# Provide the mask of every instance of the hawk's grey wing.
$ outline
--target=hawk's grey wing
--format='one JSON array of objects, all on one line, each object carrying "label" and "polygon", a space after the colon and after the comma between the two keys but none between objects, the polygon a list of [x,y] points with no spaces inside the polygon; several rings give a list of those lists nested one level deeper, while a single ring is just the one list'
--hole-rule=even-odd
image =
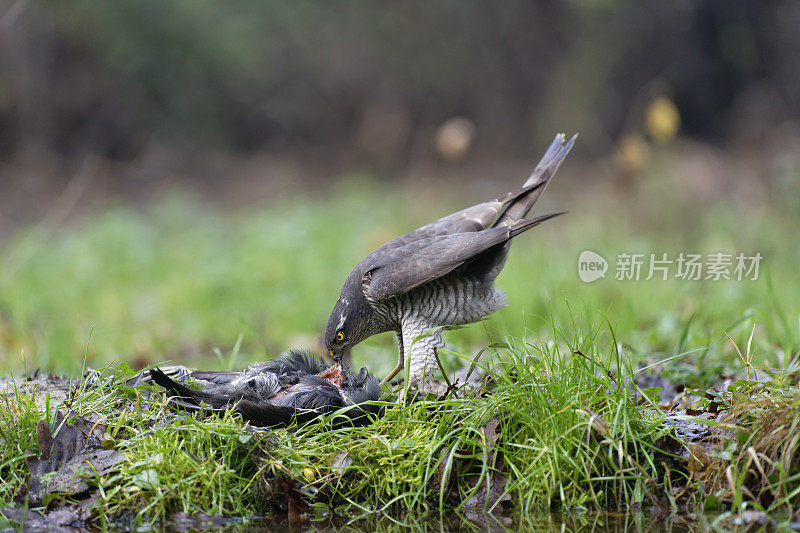
[{"label": "hawk's grey wing", "polygon": [[[482,225],[481,220],[490,216],[493,222],[497,217],[497,209],[494,202],[485,202],[433,222],[421,227],[414,231],[396,238],[384,244],[372,252],[365,258],[364,263],[374,263],[385,255],[414,243],[452,234],[471,233],[485,230],[488,226]],[[467,213],[470,209],[472,212]]]},{"label": "hawk's grey wing", "polygon": [[510,225],[524,218],[541,195],[543,191],[571,149],[577,136],[573,136],[567,143],[564,134],[558,134],[522,188],[508,193],[494,200],[474,205],[441,218],[405,235],[399,237],[383,245],[368,256],[372,262],[385,254],[414,242],[439,236],[460,233],[479,232],[498,225]]},{"label": "hawk's grey wing", "polygon": [[555,213],[533,219],[520,221],[513,225],[493,228],[479,232],[442,235],[418,240],[386,253],[370,266],[364,275],[369,278],[367,292],[369,297],[376,300],[381,300],[401,295],[435,279],[442,277],[494,246],[502,244],[518,234],[562,213]]}]

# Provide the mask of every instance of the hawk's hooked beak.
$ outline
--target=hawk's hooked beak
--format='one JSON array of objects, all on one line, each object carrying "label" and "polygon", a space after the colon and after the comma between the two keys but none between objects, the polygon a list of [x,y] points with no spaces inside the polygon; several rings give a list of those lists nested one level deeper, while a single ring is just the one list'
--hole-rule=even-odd
[{"label": "hawk's hooked beak", "polygon": [[339,352],[335,352],[332,350],[330,350],[330,355],[335,363],[339,364],[342,358],[343,353]]}]

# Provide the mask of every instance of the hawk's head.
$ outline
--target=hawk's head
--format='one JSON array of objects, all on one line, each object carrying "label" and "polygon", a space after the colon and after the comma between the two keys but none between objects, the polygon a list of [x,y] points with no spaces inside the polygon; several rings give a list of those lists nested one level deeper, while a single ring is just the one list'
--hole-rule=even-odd
[{"label": "hawk's head", "polygon": [[364,310],[360,308],[357,302],[353,302],[345,296],[340,296],[329,318],[325,331],[324,342],[331,355],[337,362],[341,359],[343,352],[360,342],[370,335],[365,326]]}]

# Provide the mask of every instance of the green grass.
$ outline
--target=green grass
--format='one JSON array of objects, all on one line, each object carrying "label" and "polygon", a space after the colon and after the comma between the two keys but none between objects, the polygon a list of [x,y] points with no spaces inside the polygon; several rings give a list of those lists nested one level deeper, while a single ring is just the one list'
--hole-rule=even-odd
[{"label": "green grass", "polygon": [[[661,435],[651,427],[661,417],[656,410],[642,410],[629,400],[628,394],[583,357],[561,357],[560,352],[575,348],[612,366],[622,363],[611,353],[597,354],[601,342],[589,338],[574,346],[535,346],[521,340],[504,351],[502,358],[486,359],[498,365],[493,395],[420,403],[401,408],[392,404],[385,417],[365,428],[320,431],[318,426],[277,431],[276,440],[257,444],[259,437],[243,432],[241,422],[231,415],[200,422],[190,417],[160,427],[151,425],[167,418],[163,396],[159,393],[146,400],[139,391],[124,386],[125,371],[109,372],[103,385],[80,396],[71,409],[76,416],[102,412],[117,438],[117,447],[128,459],[115,474],[90,480],[104,491],[103,510],[111,516],[134,510],[147,520],[162,518],[172,512],[244,515],[268,511],[272,502],[284,500],[280,483],[287,480],[318,488],[318,512],[334,508],[347,513],[400,509],[461,508],[484,479],[501,472],[509,477],[508,488],[520,512],[527,513],[561,507],[616,508],[645,500],[637,470],[616,468],[613,451],[619,444],[642,461],[641,468],[655,479],[660,470],[653,458],[652,442]],[[5,435],[0,445],[12,462],[3,470],[11,474],[1,496],[8,500],[25,475],[25,465],[20,459],[26,449],[36,448],[31,438],[38,418],[53,419],[53,413],[42,412],[22,395],[12,404],[23,408],[25,413],[15,418],[15,434]],[[599,446],[586,436],[594,413],[613,423],[608,436],[615,446]],[[339,473],[330,464],[338,453],[346,453],[353,464]],[[486,423],[497,417],[499,440],[495,443],[485,432]],[[502,455],[502,462],[486,460],[488,451]],[[131,406],[122,414],[118,406],[127,400]]]},{"label": "green grass", "polygon": [[[446,367],[462,366],[490,343],[508,343],[509,347],[489,349],[479,362],[495,375],[492,395],[388,409],[387,416],[368,428],[320,432],[317,426],[277,431],[275,444],[259,441],[232,415],[201,422],[188,418],[159,428],[166,409],[160,393],[149,399],[121,384],[126,372],[109,370],[104,386],[89,391],[72,407],[77,414],[99,411],[120,431],[116,446],[128,459],[116,472],[90,482],[103,489],[102,508],[110,514],[138,513],[139,520],[152,521],[176,512],[241,515],[261,514],[285,502],[284,483],[313,492],[316,511],[338,509],[350,515],[408,507],[418,510],[463,509],[483,480],[505,476],[517,512],[619,508],[648,504],[670,484],[682,484],[729,505],[746,506],[747,494],[725,494],[724,471],[712,491],[662,455],[654,444],[663,433],[660,410],[633,402],[621,380],[640,366],[684,354],[662,367],[665,374],[702,389],[717,381],[722,370],[741,377],[755,369],[775,371],[781,383],[744,396],[726,392],[732,405],[758,412],[757,404],[781,397],[789,426],[797,414],[796,372],[800,363],[800,248],[794,245],[800,215],[790,190],[757,205],[741,205],[732,200],[694,207],[662,181],[654,180],[621,200],[604,197],[548,198],[552,205],[572,212],[519,238],[498,283],[509,295],[510,306],[483,323],[447,333]],[[352,181],[319,198],[287,197],[257,211],[226,212],[185,196],[172,196],[145,208],[115,207],[64,228],[22,228],[0,249],[0,369],[17,374],[39,367],[79,376],[84,362],[96,369],[121,360],[145,364],[170,360],[207,368],[235,368],[294,347],[316,346],[343,279],[359,258],[386,240],[476,199],[451,196],[435,204],[424,191],[400,191]],[[577,256],[587,248],[612,260],[619,252],[760,252],[764,257],[758,281],[615,281],[611,270],[608,279],[585,285],[577,277]],[[53,409],[19,394],[2,397],[0,414],[0,506],[8,504],[26,476],[24,453],[36,449],[35,428],[38,419],[53,420]],[[392,335],[371,338],[353,351],[353,362],[380,375],[391,369],[396,352]],[[772,463],[777,502],[797,489],[794,456]],[[763,448],[760,416],[742,419],[754,449]],[[743,444],[725,465],[746,476],[751,466]],[[485,429],[494,416],[500,420],[501,436],[493,447]],[[331,468],[331,463],[344,450],[353,464],[343,471]],[[136,407],[121,414],[115,407],[126,400]]]},{"label": "green grass", "polygon": [[[345,275],[362,256],[384,241],[474,199],[448,198],[447,205],[432,207],[425,194],[345,184],[324,200],[288,198],[257,212],[224,213],[185,197],[171,197],[141,211],[120,207],[99,213],[65,229],[34,228],[17,231],[0,252],[0,369],[21,371],[25,366],[77,372],[88,344],[88,364],[96,367],[120,360],[156,362],[168,359],[215,366],[214,351],[230,352],[241,336],[240,364],[270,356],[292,347],[316,346]],[[621,202],[563,198],[551,203],[574,211],[518,238],[498,283],[509,295],[510,305],[486,322],[446,334],[453,350],[470,354],[487,344],[487,337],[549,335],[546,318],[568,319],[572,315],[603,313],[618,332],[631,361],[663,356],[713,343],[727,331],[739,343],[756,324],[757,363],[776,366],[800,351],[800,287],[796,280],[800,249],[791,245],[800,216],[787,206],[770,211],[727,204],[713,205],[696,212],[667,197],[641,194]],[[764,257],[758,281],[615,281],[611,270],[607,279],[585,285],[577,277],[577,257],[583,249],[596,250],[612,261],[618,252],[675,253],[682,251],[761,252]],[[394,352],[394,336],[387,334],[362,343],[353,353],[355,363],[381,373],[389,370]],[[721,342],[702,355],[704,363],[738,366],[731,343]],[[639,204],[647,197],[659,199],[647,207]]]},{"label": "green grass", "polygon": [[[498,494],[475,496],[482,486],[507,480],[505,487],[516,514],[526,516],[552,511],[621,510],[657,505],[678,510],[699,510],[710,501],[739,509],[762,508],[759,500],[744,496],[741,487],[760,487],[770,503],[762,506],[768,511],[795,514],[800,481],[797,427],[800,423],[800,388],[785,384],[724,394],[740,432],[719,448],[729,454],[693,451],[696,460],[708,462],[704,475],[693,478],[691,463],[663,451],[663,413],[651,403],[633,401],[631,389],[625,385],[630,371],[606,325],[574,322],[551,327],[557,343],[511,338],[482,363],[494,378],[488,394],[464,392],[460,398],[418,402],[402,407],[388,401],[386,416],[367,427],[331,429],[322,424],[276,430],[274,434],[248,432],[236,415],[228,413],[203,420],[190,416],[172,417],[161,389],[148,397],[145,390],[124,386],[131,371],[107,369],[99,386],[88,388],[68,405],[73,415],[102,415],[115,446],[127,458],[116,470],[104,475],[89,475],[85,480],[101,494],[96,516],[148,523],[167,518],[176,512],[247,516],[286,511],[288,485],[310,506],[307,511],[319,520],[333,512],[348,519],[402,511],[412,518],[421,514],[504,508]],[[14,394],[0,411],[4,428],[0,435],[0,472],[6,481],[0,488],[0,501],[7,505],[24,481],[26,450],[35,449],[34,429],[39,418],[53,420],[55,406],[44,401],[40,395]],[[757,449],[772,484],[766,488],[747,476],[757,471],[748,461],[750,447]],[[725,471],[735,468],[738,492],[732,492]],[[767,400],[781,406],[781,419],[776,423]],[[776,433],[775,425],[791,426]]]}]

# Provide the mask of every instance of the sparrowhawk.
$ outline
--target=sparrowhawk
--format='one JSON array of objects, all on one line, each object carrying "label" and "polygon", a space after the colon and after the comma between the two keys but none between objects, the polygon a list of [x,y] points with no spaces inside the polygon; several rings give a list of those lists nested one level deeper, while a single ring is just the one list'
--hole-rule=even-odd
[{"label": "sparrowhawk", "polygon": [[399,347],[398,365],[383,382],[390,380],[404,367],[404,357],[410,357],[409,382],[413,385],[425,385],[423,380],[431,378],[437,368],[436,349],[443,346],[442,328],[476,322],[507,305],[506,295],[493,285],[504,264],[513,237],[561,213],[549,214],[529,219],[525,218],[572,147],[575,136],[567,143],[563,134],[559,133],[523,187],[494,200],[478,204],[447,216],[382,245],[357,264],[347,278],[327,323],[324,341],[333,358],[338,361],[343,352],[368,337],[382,332],[395,331]]}]

